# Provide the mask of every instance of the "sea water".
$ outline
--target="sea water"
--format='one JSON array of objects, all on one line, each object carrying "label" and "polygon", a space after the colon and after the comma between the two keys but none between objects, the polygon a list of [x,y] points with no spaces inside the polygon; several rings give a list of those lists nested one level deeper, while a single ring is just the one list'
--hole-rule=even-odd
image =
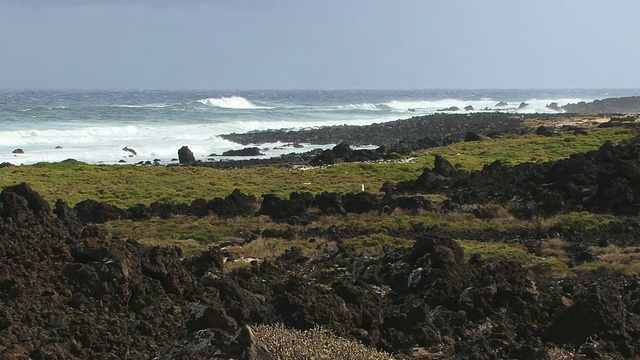
[{"label": "sea water", "polygon": [[[199,160],[219,160],[224,157],[214,156],[227,150],[240,149],[247,146],[225,141],[218,135],[272,129],[300,129],[331,125],[363,125],[390,121],[435,113],[451,107],[460,108],[454,113],[465,113],[464,107],[471,105],[477,111],[497,111],[515,113],[554,113],[545,106],[555,101],[560,105],[613,97],[640,95],[640,89],[563,89],[476,90],[460,89],[456,90],[321,90],[259,91],[255,90],[213,91],[106,90],[102,91],[72,90],[0,90],[0,161],[16,164],[31,164],[39,162],[56,162],[71,158],[84,162],[113,164],[121,162],[133,163],[158,160],[163,164],[174,163],[179,147],[188,146]],[[335,144],[305,144],[300,148],[284,144],[256,144],[269,156],[321,147],[329,147]],[[529,105],[518,109],[522,101]],[[506,102],[507,106],[497,106],[499,102]],[[13,153],[20,148],[24,153]],[[123,148],[134,149],[135,154]]]}]

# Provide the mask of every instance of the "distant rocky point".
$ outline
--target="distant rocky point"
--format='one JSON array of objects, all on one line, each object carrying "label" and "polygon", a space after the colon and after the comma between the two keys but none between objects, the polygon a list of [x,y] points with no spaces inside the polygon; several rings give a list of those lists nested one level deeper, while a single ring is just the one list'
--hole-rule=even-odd
[{"label": "distant rocky point", "polygon": [[595,100],[591,102],[581,102],[574,104],[568,104],[561,107],[561,109],[568,113],[580,113],[584,114],[603,113],[607,114],[620,113],[636,113],[640,112],[640,96],[612,98],[599,100]]}]

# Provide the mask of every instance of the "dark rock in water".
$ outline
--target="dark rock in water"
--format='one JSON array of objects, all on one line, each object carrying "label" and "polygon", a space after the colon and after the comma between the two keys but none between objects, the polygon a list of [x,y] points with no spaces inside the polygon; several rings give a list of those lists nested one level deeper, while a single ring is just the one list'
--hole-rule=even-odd
[{"label": "dark rock in water", "polygon": [[451,107],[439,109],[435,111],[448,112],[458,111],[460,110],[459,108],[455,106],[451,106]]},{"label": "dark rock in water", "polygon": [[524,108],[528,106],[529,106],[529,104],[525,102],[521,102],[518,107],[519,110]]},{"label": "dark rock in water", "polygon": [[549,137],[554,135],[554,133],[553,129],[542,125],[537,128],[535,133],[538,135]]},{"label": "dark rock in water", "polygon": [[223,152],[222,156],[258,156],[263,155],[258,147],[248,147],[250,148],[246,148],[238,150],[231,150]]},{"label": "dark rock in water", "polygon": [[352,154],[352,150],[349,144],[344,142],[341,142],[332,149],[336,157],[344,159],[348,159],[351,155]]},{"label": "dark rock in water", "polygon": [[558,104],[557,102],[553,102],[547,105],[546,104],[546,108],[556,111],[562,111],[562,109]]},{"label": "dark rock in water", "polygon": [[479,134],[472,132],[467,132],[467,133],[464,140],[465,142],[482,141],[483,141],[483,139]]},{"label": "dark rock in water", "polygon": [[195,157],[193,153],[187,146],[182,146],[178,151],[179,164],[188,164],[192,163],[196,161]]},{"label": "dark rock in water", "polygon": [[61,146],[56,146],[55,149],[63,149],[63,147]]},{"label": "dark rock in water", "polygon": [[16,148],[18,149],[15,149],[11,152],[14,154],[24,154],[24,150],[20,148]]},{"label": "dark rock in water", "polygon": [[127,161],[123,159],[122,159],[117,162],[119,163],[127,163]]},{"label": "dark rock in water", "polygon": [[91,199],[87,199],[75,205],[74,209],[76,212],[79,219],[83,225],[89,224],[90,223],[99,224],[114,220],[127,219],[127,212],[124,210],[112,205],[99,202]]},{"label": "dark rock in water", "polygon": [[3,162],[1,163],[0,164],[0,168],[12,167],[16,166],[14,164],[7,162]]},{"label": "dark rock in water", "polygon": [[508,103],[503,101],[501,101],[497,103],[493,106],[496,107],[501,107],[508,106]]},{"label": "dark rock in water", "polygon": [[569,104],[562,106],[563,110],[569,113],[589,113],[593,114],[600,113],[612,114],[617,113],[636,113],[640,112],[640,96],[634,96],[630,97],[610,98],[607,99],[597,100],[588,103],[584,102],[580,102],[576,104]]},{"label": "dark rock in water", "polygon": [[468,105],[464,107],[464,110],[467,111],[473,111],[474,109],[475,108],[471,105]]},{"label": "dark rock in water", "polygon": [[125,148],[122,148],[122,151],[128,152],[133,155],[136,156],[137,154],[137,152],[133,149],[127,147],[123,147]]}]

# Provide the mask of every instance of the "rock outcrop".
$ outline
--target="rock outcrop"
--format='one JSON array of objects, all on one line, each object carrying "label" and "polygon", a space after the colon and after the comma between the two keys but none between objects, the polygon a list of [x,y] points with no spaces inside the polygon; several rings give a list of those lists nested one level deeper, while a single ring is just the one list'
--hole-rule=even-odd
[{"label": "rock outcrop", "polygon": [[[499,260],[488,262],[476,257],[467,258],[458,242],[429,228],[414,228],[415,244],[409,248],[385,248],[384,256],[377,258],[359,255],[347,248],[327,252],[317,258],[307,258],[297,246],[275,259],[224,273],[221,249],[211,248],[197,257],[184,259],[179,247],[145,247],[133,240],[109,239],[90,225],[83,228],[71,209],[63,202],[56,203],[56,211],[26,184],[4,188],[0,196],[0,358],[111,358],[142,359],[153,358],[228,359],[260,354],[268,358],[268,347],[252,337],[250,324],[280,323],[302,330],[322,324],[338,334],[405,357],[424,358],[421,354],[437,354],[451,358],[482,358],[489,353],[494,358],[547,358],[550,347],[581,349],[599,357],[632,358],[640,354],[640,281],[635,277],[617,275],[604,278],[569,278],[562,280],[538,278],[517,263]],[[607,146],[591,157],[630,155],[629,149]],[[310,196],[302,194],[293,198],[310,200]],[[450,173],[441,163],[439,173]],[[594,347],[593,339],[604,345]]]},{"label": "rock outcrop", "polygon": [[180,164],[190,164],[195,162],[196,161],[195,157],[193,153],[187,146],[182,146],[178,151],[178,159]]}]

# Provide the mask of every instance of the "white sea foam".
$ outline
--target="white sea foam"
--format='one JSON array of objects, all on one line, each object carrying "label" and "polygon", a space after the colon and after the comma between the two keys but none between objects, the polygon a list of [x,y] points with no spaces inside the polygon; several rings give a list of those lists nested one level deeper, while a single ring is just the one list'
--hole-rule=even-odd
[{"label": "white sea foam", "polygon": [[[239,120],[227,122],[183,125],[156,125],[152,124],[136,125],[91,126],[62,129],[55,129],[0,131],[0,162],[10,162],[16,164],[31,164],[39,162],[57,162],[70,158],[89,163],[116,163],[122,159],[130,163],[158,159],[166,164],[176,157],[178,148],[186,145],[192,150],[198,159],[205,160],[209,154],[215,153],[220,154],[229,149],[240,149],[247,146],[228,141],[218,136],[224,133],[242,133],[254,130],[309,128],[321,126],[346,124],[355,125],[362,125],[391,120],[387,118],[378,119],[330,120],[304,121],[287,120],[279,121]],[[125,147],[135,150],[138,155],[130,157],[131,153],[121,150]],[[25,154],[11,154],[15,148],[23,149]],[[269,155],[277,155],[282,151],[271,151]],[[294,149],[299,152],[305,149]],[[295,151],[291,149],[286,152]]]},{"label": "white sea foam", "polygon": [[250,101],[242,97],[238,96],[230,96],[232,97],[210,98],[197,100],[197,102],[207,105],[221,108],[236,109],[270,109],[270,107],[257,106]]},{"label": "white sea foam", "polygon": [[377,104],[367,103],[362,103],[360,104],[349,104],[344,106],[340,106],[336,109],[343,110],[343,109],[350,110],[363,110],[367,111],[370,110],[374,111],[378,111],[383,110],[376,105]]},{"label": "white sea foam", "polygon": [[[483,91],[481,95],[475,95],[467,91],[389,91],[243,91],[245,97],[198,91],[164,92],[48,92],[0,92],[0,162],[7,161],[16,164],[29,164],[43,161],[56,162],[71,158],[91,163],[116,163],[123,158],[129,163],[159,159],[165,164],[177,156],[177,150],[186,144],[195,154],[198,159],[205,160],[209,154],[247,147],[221,139],[220,134],[276,129],[298,129],[337,125],[365,125],[436,113],[444,109],[459,108],[452,113],[464,114],[469,112],[554,113],[547,105],[555,101],[560,106],[570,103],[587,102],[604,96],[602,91],[549,91],[545,90]],[[314,145],[301,149],[293,149],[274,144],[258,144],[261,148],[270,147],[266,155],[277,155],[283,152],[301,151],[322,146]],[[636,95],[640,90],[635,91],[610,91],[616,96]],[[137,151],[136,157],[121,149],[125,146]],[[23,149],[25,154],[11,154],[17,148]],[[528,103],[526,107],[518,109],[521,102]],[[468,105],[474,108],[470,111],[463,110]],[[496,106],[503,100],[507,105]]]}]

